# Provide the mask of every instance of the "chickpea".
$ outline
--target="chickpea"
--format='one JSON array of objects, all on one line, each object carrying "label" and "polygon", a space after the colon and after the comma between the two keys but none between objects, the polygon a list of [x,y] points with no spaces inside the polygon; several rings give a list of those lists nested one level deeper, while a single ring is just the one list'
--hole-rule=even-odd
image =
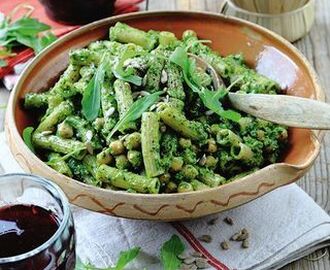
[{"label": "chickpea", "polygon": [[197,169],[194,166],[190,165],[185,165],[182,169],[182,174],[183,174],[185,178],[189,179],[193,179],[197,177],[199,173]]},{"label": "chickpea", "polygon": [[285,141],[288,137],[288,133],[286,129],[283,129],[279,135],[278,139],[281,141]]},{"label": "chickpea", "polygon": [[100,118],[100,116],[98,119],[97,117],[93,123],[94,128],[99,131],[100,130],[103,128],[105,122],[104,118]]},{"label": "chickpea", "polygon": [[192,144],[190,139],[180,138],[179,141],[179,145],[184,149],[191,147]]},{"label": "chickpea", "polygon": [[191,184],[187,182],[184,182],[184,181],[180,183],[177,189],[178,193],[189,192],[194,190]]},{"label": "chickpea", "polygon": [[68,138],[72,138],[73,134],[73,129],[69,124],[64,121],[65,122],[60,123],[58,126],[57,132],[60,137],[68,139]]},{"label": "chickpea", "polygon": [[113,155],[119,155],[123,153],[125,149],[124,150],[124,146],[123,144],[120,140],[116,140],[116,141],[111,142],[109,148],[110,146],[110,153]]},{"label": "chickpea", "polygon": [[129,150],[135,149],[139,149],[141,144],[141,134],[137,132],[134,132],[126,137],[124,141],[124,146]]},{"label": "chickpea", "polygon": [[125,169],[129,168],[130,163],[129,162],[126,156],[126,155],[121,154],[123,155],[116,156],[115,158],[116,168],[117,168],[121,170],[125,170]]},{"label": "chickpea", "polygon": [[208,156],[206,157],[205,166],[209,168],[214,168],[217,164],[218,160],[212,156]]},{"label": "chickpea", "polygon": [[187,39],[191,37],[197,37],[197,35],[195,31],[191,30],[185,30],[182,35],[182,39]]},{"label": "chickpea", "polygon": [[114,160],[113,156],[110,153],[110,149],[108,148],[104,150],[98,154],[97,155],[96,157],[98,165],[99,164],[111,164]]},{"label": "chickpea", "polygon": [[214,139],[209,139],[208,141],[208,145],[207,152],[211,153],[215,153],[217,151],[217,147],[216,143]]},{"label": "chickpea", "polygon": [[127,154],[127,158],[129,162],[134,166],[132,167],[140,167],[142,163],[142,156],[141,152],[134,150],[129,150]]},{"label": "chickpea", "polygon": [[169,183],[170,179],[171,179],[171,175],[168,173],[166,173],[162,175],[159,177],[159,179],[161,183],[165,183],[165,184]]},{"label": "chickpea", "polygon": [[177,184],[174,182],[171,181],[167,184],[165,192],[168,193],[172,193],[177,191]]},{"label": "chickpea", "polygon": [[184,162],[183,163],[183,159],[180,157],[174,157],[171,163],[171,166],[170,167],[172,171],[177,172],[181,170]]}]

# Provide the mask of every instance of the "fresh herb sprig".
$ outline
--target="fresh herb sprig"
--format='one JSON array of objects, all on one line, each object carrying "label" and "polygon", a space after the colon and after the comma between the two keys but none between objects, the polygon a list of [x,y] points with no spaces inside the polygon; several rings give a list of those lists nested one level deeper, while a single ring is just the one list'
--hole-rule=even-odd
[{"label": "fresh herb sprig", "polygon": [[115,266],[113,267],[102,268],[97,268],[93,266],[90,264],[83,264],[79,259],[77,260],[75,270],[121,270],[125,269],[126,266],[137,257],[140,251],[140,247],[135,247],[131,249],[128,249],[130,250],[120,252],[119,258]]},{"label": "fresh herb sprig", "polygon": [[92,78],[89,82],[86,88],[83,93],[82,104],[82,110],[83,114],[88,121],[92,121],[97,118],[100,110],[101,104],[101,91],[105,78],[105,73],[110,67],[108,56],[107,54],[104,54],[101,59],[101,62]]},{"label": "fresh herb sprig", "polygon": [[210,91],[205,87],[201,85],[199,81],[195,78],[194,73],[196,66],[195,61],[189,58],[187,52],[181,47],[177,47],[170,57],[170,61],[174,63],[179,66],[182,70],[185,82],[193,92],[197,93],[202,101],[205,107],[211,110],[215,113],[222,117],[233,121],[238,122],[240,118],[240,114],[234,111],[230,110],[224,110],[220,101],[220,98],[223,97],[226,90],[224,89],[219,89],[215,91]]},{"label": "fresh herb sprig", "polygon": [[160,96],[163,92],[159,91],[152,94],[148,95],[136,100],[132,105],[128,111],[126,113],[117,123],[110,133],[108,137],[109,140],[114,134],[114,133],[122,127],[127,125],[127,123],[132,122],[141,117],[141,115],[151,107],[154,103],[158,101]]},{"label": "fresh herb sprig", "polygon": [[[178,255],[182,254],[185,249],[185,246],[180,238],[176,235],[172,235],[172,237],[162,245],[160,252],[160,259],[162,263],[164,270],[178,270],[183,262],[178,258]],[[129,250],[120,252],[119,259],[114,267],[98,268],[90,264],[84,264],[78,257],[77,260],[75,270],[124,270],[127,265],[137,257],[140,251],[140,247],[136,247]]]},{"label": "fresh herb sprig", "polygon": [[178,254],[179,255],[184,251],[185,247],[183,243],[180,238],[176,235],[173,235],[168,241],[164,243],[161,249],[160,256],[161,261],[163,265],[163,269],[166,270],[175,270],[179,269],[182,263],[182,261],[178,258]]},{"label": "fresh herb sprig", "polygon": [[35,151],[32,141],[32,136],[34,129],[33,127],[29,126],[24,129],[22,134],[23,138],[23,139],[25,143],[32,152],[35,153]]},{"label": "fresh herb sprig", "polygon": [[[2,59],[5,57],[12,56],[12,48],[19,46],[24,45],[33,49],[36,54],[55,40],[56,40],[56,36],[49,32],[44,32],[50,30],[50,26],[41,22],[35,18],[31,18],[31,9],[24,15],[20,18],[15,21],[12,20],[12,16],[20,9],[18,8],[8,16],[6,16],[2,13],[0,13],[0,48],[0,54]],[[26,8],[25,5],[21,7]]]}]

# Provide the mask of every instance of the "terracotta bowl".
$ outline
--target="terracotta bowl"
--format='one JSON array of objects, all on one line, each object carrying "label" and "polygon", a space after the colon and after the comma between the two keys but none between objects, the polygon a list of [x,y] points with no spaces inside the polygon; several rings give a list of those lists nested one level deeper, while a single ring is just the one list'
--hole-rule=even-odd
[{"label": "terracotta bowl", "polygon": [[121,217],[170,221],[196,218],[235,207],[252,200],[276,188],[293,182],[305,174],[319,153],[321,134],[313,131],[293,128],[289,132],[290,146],[283,158],[283,162],[268,166],[252,174],[222,186],[204,191],[176,194],[144,195],[108,190],[90,186],[60,174],[49,167],[30,151],[24,143],[21,136],[23,130],[26,126],[34,124],[34,117],[22,108],[21,100],[25,93],[31,91],[39,92],[49,88],[68,64],[68,53],[70,49],[83,47],[93,41],[107,37],[109,27],[120,21],[145,30],[151,29],[173,31],[179,38],[184,30],[191,29],[195,30],[201,39],[212,39],[212,47],[223,55],[240,52],[244,54],[249,65],[261,73],[277,81],[282,87],[287,89],[288,94],[320,100],[324,100],[324,95],[319,85],[314,71],[299,51],[281,37],[257,25],[237,19],[209,13],[199,12],[178,12],[146,12],[114,17],[93,23],[77,30],[60,39],[39,55],[34,60],[25,70],[15,88],[10,99],[6,117],[6,132],[12,153],[25,171],[40,175],[52,180],[61,186],[72,203],[91,210]]}]

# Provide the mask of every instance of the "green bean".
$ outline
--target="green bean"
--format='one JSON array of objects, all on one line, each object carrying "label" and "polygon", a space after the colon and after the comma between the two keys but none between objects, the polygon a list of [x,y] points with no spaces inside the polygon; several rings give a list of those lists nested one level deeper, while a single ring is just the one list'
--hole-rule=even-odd
[{"label": "green bean", "polygon": [[96,181],[88,171],[88,170],[84,164],[82,164],[82,162],[73,158],[69,158],[68,162],[68,166],[69,166],[74,176],[74,178],[87,184],[93,185],[97,185],[99,182]]},{"label": "green bean", "polygon": [[69,167],[65,161],[66,160],[63,160],[61,155],[60,154],[51,152],[48,156],[48,160],[47,164],[55,170],[62,174],[72,177],[73,175]]},{"label": "green bean", "polygon": [[153,49],[156,45],[157,41],[157,35],[153,32],[148,32],[148,33],[138,29],[134,28],[122,23],[118,22],[114,26],[110,28],[110,40],[113,41],[117,41],[123,43],[133,43],[138,45],[148,50],[149,50]]},{"label": "green bean", "polygon": [[47,149],[52,151],[64,154],[70,154],[77,159],[82,159],[84,156],[86,152],[86,146],[81,142],[76,140],[70,139],[63,139],[57,136],[53,135],[43,135],[40,133],[34,132],[32,137],[32,141],[35,146],[39,148]]},{"label": "green bean", "polygon": [[82,162],[86,167],[89,173],[96,179],[96,174],[98,166],[96,159],[96,157],[91,155],[87,155],[83,158]]},{"label": "green bean", "polygon": [[63,102],[53,109],[53,110],[49,115],[45,117],[39,125],[36,130],[36,132],[51,131],[57,124],[65,119],[68,115],[72,114],[73,110],[73,107],[71,103],[67,101],[63,101]]},{"label": "green bean", "polygon": [[109,183],[115,187],[123,189],[132,189],[138,192],[145,193],[159,193],[160,183],[158,178],[149,178],[129,172],[124,171],[105,165],[100,165],[97,171],[97,179],[102,182],[104,181]]},{"label": "green bean", "polygon": [[160,153],[160,146],[159,142],[160,138],[159,129],[159,117],[156,113],[150,112],[146,112],[142,114],[141,127],[141,145],[144,164],[147,177],[152,177],[157,176],[163,173],[163,168],[161,168]]},{"label": "green bean", "polygon": [[208,136],[201,123],[195,121],[191,121],[187,120],[185,116],[180,112],[177,110],[173,108],[165,108],[164,110],[159,113],[161,118],[164,123],[179,133],[183,136],[197,141],[202,141],[206,140]]}]

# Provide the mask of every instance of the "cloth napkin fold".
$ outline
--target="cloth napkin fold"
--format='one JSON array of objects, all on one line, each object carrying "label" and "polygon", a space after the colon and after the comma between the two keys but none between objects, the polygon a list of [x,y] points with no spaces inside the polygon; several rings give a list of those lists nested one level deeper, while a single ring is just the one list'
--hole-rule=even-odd
[{"label": "cloth napkin fold", "polygon": [[[195,250],[203,254],[208,261],[209,269],[226,270],[230,269],[245,270],[277,269],[314,251],[330,244],[330,217],[301,189],[295,183],[280,188],[249,203],[222,213],[190,221],[169,223],[122,219],[92,212],[72,205],[77,235],[77,252],[83,261],[88,261],[100,267],[104,267],[115,263],[120,251],[136,246],[140,246],[142,251],[135,262],[128,269],[140,270],[146,268],[152,270],[162,269],[158,258],[161,245],[174,234],[178,234],[185,243],[187,249]],[[3,171],[8,173],[23,171],[13,157],[6,143],[4,134],[0,133],[0,163]],[[220,242],[227,240],[236,232],[243,228],[247,228],[250,234],[250,247],[246,249],[241,248],[241,243],[229,241],[230,249],[225,251],[220,248]],[[209,235],[213,238],[210,243],[201,242],[198,238],[202,235]],[[231,226],[222,221],[227,217],[232,218],[234,224]],[[209,221],[216,218],[215,223],[211,226]]]}]

